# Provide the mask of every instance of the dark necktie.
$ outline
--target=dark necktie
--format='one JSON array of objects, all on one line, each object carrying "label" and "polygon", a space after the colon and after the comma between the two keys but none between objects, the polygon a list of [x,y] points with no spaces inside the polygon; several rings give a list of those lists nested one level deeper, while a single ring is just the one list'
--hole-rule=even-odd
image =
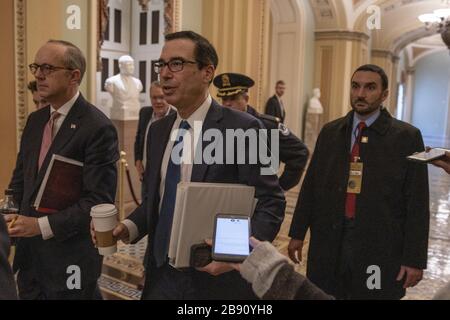
[{"label": "dark necktie", "polygon": [[[170,155],[166,175],[164,193],[161,206],[159,218],[155,233],[153,248],[154,255],[158,268],[166,263],[173,217],[176,198],[177,185],[180,182],[181,170],[180,160],[176,164],[172,159]],[[180,143],[183,143],[183,136],[190,127],[187,121],[183,120],[180,124],[179,129],[185,129],[178,132],[177,139],[174,143],[173,148]],[[181,147],[180,158],[181,159],[183,151]]]},{"label": "dark necktie", "polygon": [[[360,145],[361,141],[362,133],[363,130],[366,126],[365,122],[360,122],[357,127],[358,133],[351,151],[351,157],[350,162],[355,162],[355,158],[359,158]],[[346,198],[345,212],[345,216],[350,219],[352,219],[355,217],[356,207],[356,194],[354,193],[347,193]]]}]

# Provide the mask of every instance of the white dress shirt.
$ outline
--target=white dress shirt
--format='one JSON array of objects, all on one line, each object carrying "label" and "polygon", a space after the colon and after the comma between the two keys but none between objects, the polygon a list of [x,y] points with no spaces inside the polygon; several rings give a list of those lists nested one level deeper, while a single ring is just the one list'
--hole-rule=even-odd
[{"label": "white dress shirt", "polygon": [[[56,137],[57,133],[61,127],[62,124],[73,106],[80,95],[79,90],[72,98],[57,110],[50,106],[50,117],[56,110],[60,115],[55,121],[53,125],[53,129],[54,137]],[[54,234],[49,223],[48,217],[47,216],[38,218],[38,222],[41,233],[44,240],[50,239],[54,237]]]},{"label": "white dress shirt", "polygon": [[379,109],[374,112],[368,115],[364,116],[359,115],[358,113],[354,112],[351,141],[350,154],[352,149],[358,135],[357,128],[359,123],[361,122],[365,122],[366,126],[369,127],[376,121],[381,113],[381,109]]}]

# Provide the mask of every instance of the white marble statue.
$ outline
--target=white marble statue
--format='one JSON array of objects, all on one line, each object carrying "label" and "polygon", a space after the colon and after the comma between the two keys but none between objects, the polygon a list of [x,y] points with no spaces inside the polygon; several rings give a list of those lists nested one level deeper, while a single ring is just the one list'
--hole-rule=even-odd
[{"label": "white marble statue", "polygon": [[309,101],[308,109],[307,111],[308,113],[317,114],[323,114],[323,108],[321,103],[319,99],[321,94],[319,88],[315,88],[314,90],[313,88],[313,96]]},{"label": "white marble statue", "polygon": [[107,79],[105,83],[105,90],[111,94],[113,101],[111,112],[111,118],[113,119],[126,120],[137,119],[139,114],[140,106],[139,95],[143,88],[141,81],[133,76],[134,70],[134,59],[127,55],[126,55],[119,58],[119,64],[120,74],[115,75]]},{"label": "white marble statue", "polygon": [[315,88],[313,91],[313,95],[309,101],[306,117],[305,126],[305,137],[304,141],[305,143],[311,151],[314,150],[315,144],[317,140],[320,131],[322,120],[323,108],[321,103],[319,99],[321,94],[319,88]]}]

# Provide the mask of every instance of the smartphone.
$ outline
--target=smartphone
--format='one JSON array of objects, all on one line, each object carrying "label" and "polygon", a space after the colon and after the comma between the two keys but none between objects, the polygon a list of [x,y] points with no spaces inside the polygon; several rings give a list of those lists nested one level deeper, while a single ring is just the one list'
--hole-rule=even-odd
[{"label": "smartphone", "polygon": [[413,154],[407,157],[408,160],[424,163],[427,163],[445,156],[445,152],[450,150],[448,150],[441,148],[433,148],[428,151],[429,152],[425,151]]},{"label": "smartphone", "polygon": [[233,262],[243,262],[250,253],[250,245],[249,241],[250,233],[250,217],[242,215],[217,214],[215,218],[215,222],[212,253],[212,259],[216,261]]}]

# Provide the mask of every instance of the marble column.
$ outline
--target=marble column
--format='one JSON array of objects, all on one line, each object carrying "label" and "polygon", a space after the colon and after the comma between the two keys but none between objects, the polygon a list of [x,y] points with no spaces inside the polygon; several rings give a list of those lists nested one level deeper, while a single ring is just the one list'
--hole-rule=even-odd
[{"label": "marble column", "polygon": [[406,76],[405,93],[403,120],[410,123],[412,122],[412,116],[414,103],[414,99],[415,77],[415,68],[408,68],[406,71]]},{"label": "marble column", "polygon": [[323,122],[328,122],[343,116],[350,110],[350,105],[349,101],[351,77],[355,69],[359,66],[368,62],[368,41],[369,37],[366,33],[345,31],[316,31],[315,36],[315,58],[315,72],[314,87],[320,88],[322,94],[321,100],[324,107]]},{"label": "marble column", "polygon": [[372,63],[379,66],[383,68],[389,80],[389,95],[384,105],[389,110],[392,115],[396,114],[398,94],[398,84],[397,80],[398,64],[400,59],[393,52],[386,50],[380,50],[374,49],[372,52],[371,64]]}]

